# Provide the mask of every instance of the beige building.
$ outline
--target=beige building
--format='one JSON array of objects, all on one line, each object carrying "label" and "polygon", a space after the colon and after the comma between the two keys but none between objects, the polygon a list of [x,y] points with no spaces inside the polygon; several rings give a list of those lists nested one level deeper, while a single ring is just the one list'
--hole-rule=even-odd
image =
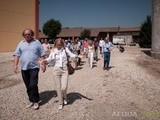
[{"label": "beige building", "polygon": [[76,37],[80,38],[80,36],[81,32],[85,29],[89,29],[91,33],[91,39],[94,39],[95,37],[99,39],[101,39],[99,38],[105,39],[105,37],[110,37],[108,38],[112,41],[114,37],[118,38],[122,38],[125,39],[126,44],[129,45],[134,42],[137,43],[138,43],[138,39],[140,30],[140,27],[107,27],[103,28],[72,28],[62,29],[59,35],[57,35],[57,38],[60,37],[64,39],[67,39],[78,38]]},{"label": "beige building", "polygon": [[15,49],[20,40],[23,38],[21,34],[22,34],[22,31],[26,28],[30,28],[34,30],[35,31],[35,35],[36,39],[38,37],[39,29],[39,0],[0,0],[0,53],[5,52],[13,52]]}]

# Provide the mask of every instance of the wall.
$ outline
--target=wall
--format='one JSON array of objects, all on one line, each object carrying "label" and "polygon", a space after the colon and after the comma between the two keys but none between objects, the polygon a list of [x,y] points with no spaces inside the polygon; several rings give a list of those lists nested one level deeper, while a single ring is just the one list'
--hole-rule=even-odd
[{"label": "wall", "polygon": [[153,57],[158,58],[160,59],[160,0],[152,0],[153,4],[152,2],[152,50],[151,52]]},{"label": "wall", "polygon": [[0,24],[0,53],[3,52],[10,52],[14,51],[17,45],[22,38],[22,31],[26,28],[30,28],[37,32],[38,21],[36,24],[37,18],[36,20],[37,16],[36,14],[39,13],[35,10],[38,10],[36,6],[37,4],[37,0],[0,0],[0,17],[1,15]]}]

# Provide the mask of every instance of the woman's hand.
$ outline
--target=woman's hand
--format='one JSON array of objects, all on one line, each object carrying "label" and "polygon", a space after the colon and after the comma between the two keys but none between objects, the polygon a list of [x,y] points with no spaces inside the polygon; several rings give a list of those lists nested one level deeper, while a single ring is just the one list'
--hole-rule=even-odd
[{"label": "woman's hand", "polygon": [[103,57],[103,52],[101,55],[102,59]]},{"label": "woman's hand", "polygon": [[83,58],[83,55],[79,55],[76,57]]},{"label": "woman's hand", "polygon": [[40,65],[44,62],[43,59],[40,58],[38,61],[38,62]]}]

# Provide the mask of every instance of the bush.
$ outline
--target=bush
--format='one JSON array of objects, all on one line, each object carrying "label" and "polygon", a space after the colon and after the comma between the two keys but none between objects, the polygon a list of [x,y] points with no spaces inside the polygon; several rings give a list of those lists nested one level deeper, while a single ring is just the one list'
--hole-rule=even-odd
[{"label": "bush", "polygon": [[85,29],[81,32],[80,37],[81,35],[81,39],[85,39],[86,38],[90,39],[90,35],[91,33],[89,29]]},{"label": "bush", "polygon": [[49,37],[49,38],[53,38],[57,36],[57,34],[59,34],[62,28],[62,26],[60,22],[57,20],[51,19],[49,20],[44,24],[43,29],[43,33]]},{"label": "bush", "polygon": [[151,16],[147,16],[146,20],[142,23],[140,32],[139,41],[139,46],[143,48],[151,48],[151,36],[152,28],[151,30],[152,27]]}]

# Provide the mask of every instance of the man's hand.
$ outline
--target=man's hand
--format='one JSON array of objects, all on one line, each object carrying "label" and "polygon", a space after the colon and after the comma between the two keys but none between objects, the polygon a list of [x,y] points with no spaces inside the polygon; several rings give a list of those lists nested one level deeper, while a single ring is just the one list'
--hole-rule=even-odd
[{"label": "man's hand", "polygon": [[14,65],[14,73],[17,73],[18,67],[18,65]]},{"label": "man's hand", "polygon": [[14,68],[14,73],[17,73],[18,68],[18,64],[20,57],[18,56],[14,56],[14,62],[13,60],[14,64],[13,66],[14,66],[13,70]]}]

